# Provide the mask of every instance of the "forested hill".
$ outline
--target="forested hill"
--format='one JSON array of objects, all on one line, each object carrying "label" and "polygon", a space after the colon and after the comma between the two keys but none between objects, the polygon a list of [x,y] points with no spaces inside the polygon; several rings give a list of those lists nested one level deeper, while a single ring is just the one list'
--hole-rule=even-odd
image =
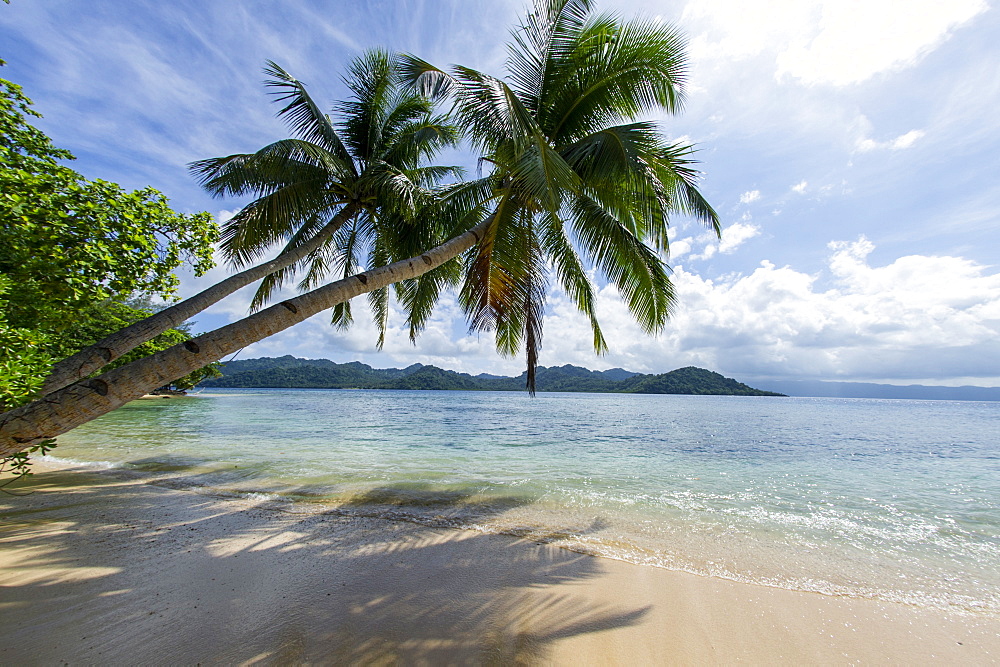
[{"label": "forested hill", "polygon": [[[258,388],[327,388],[517,391],[525,388],[525,375],[506,377],[483,374],[474,376],[427,365],[415,364],[403,369],[375,369],[359,362],[338,364],[328,360],[300,359],[288,355],[280,358],[262,358],[228,362],[222,367],[223,377],[203,382],[205,387]],[[688,367],[657,375],[636,374],[619,368],[602,371],[593,371],[580,367],[566,365],[559,367],[541,367],[537,368],[536,385],[538,391],[670,394],[780,396],[784,394],[758,390],[714,372],[694,367]]]}]

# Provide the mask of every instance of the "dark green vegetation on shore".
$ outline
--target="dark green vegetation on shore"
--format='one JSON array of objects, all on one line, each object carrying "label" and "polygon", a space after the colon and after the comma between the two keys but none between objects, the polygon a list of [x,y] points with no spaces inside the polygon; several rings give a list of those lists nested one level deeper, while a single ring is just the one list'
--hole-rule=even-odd
[{"label": "dark green vegetation on shore", "polygon": [[[415,364],[403,369],[376,369],[359,362],[340,364],[324,359],[301,359],[287,355],[279,358],[263,358],[229,362],[222,367],[223,377],[203,382],[205,387],[256,388],[337,388],[425,390],[519,391],[525,388],[525,372],[517,377],[503,377],[484,374],[474,376],[427,365]],[[783,396],[777,393],[758,390],[714,372],[694,367],[687,367],[656,375],[637,374],[621,369],[594,371],[571,365],[558,367],[537,367],[536,390],[546,392],[567,392]]]},{"label": "dark green vegetation on shore", "polygon": [[[150,187],[130,192],[114,183],[89,179],[63,164],[75,158],[69,151],[56,147],[48,136],[31,123],[40,116],[18,85],[0,77],[0,237],[0,413],[38,398],[54,361],[65,358],[120,329],[153,315],[153,300],[170,298],[180,281],[172,272],[186,262],[198,276],[212,267],[213,244],[219,235],[209,213],[183,214],[171,210],[164,195]],[[189,326],[180,321],[151,334],[114,358],[106,348],[92,371],[109,370],[190,340]],[[15,479],[28,473],[28,453],[46,451],[54,442],[42,427],[30,442],[16,441],[0,453],[0,474],[11,473]],[[174,385],[185,389],[216,372],[212,363],[170,377]]]},{"label": "dark green vegetation on shore", "polygon": [[[130,192],[113,183],[89,179],[63,164],[75,158],[69,151],[56,147],[48,136],[31,123],[39,116],[18,85],[0,77],[0,227],[0,411],[19,405],[36,396],[53,361],[66,357],[117,330],[152,315],[154,299],[170,299],[179,283],[174,270],[187,263],[198,276],[212,267],[213,244],[219,235],[209,213],[183,214],[172,211],[164,195],[150,187]],[[107,365],[105,371],[191,339],[184,325],[164,329]],[[182,386],[192,386],[213,371],[205,369],[191,373]]]}]

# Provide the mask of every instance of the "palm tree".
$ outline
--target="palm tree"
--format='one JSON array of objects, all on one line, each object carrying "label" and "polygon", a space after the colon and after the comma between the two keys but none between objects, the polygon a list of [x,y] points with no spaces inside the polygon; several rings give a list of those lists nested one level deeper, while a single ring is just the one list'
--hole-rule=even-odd
[{"label": "palm tree", "polygon": [[[564,289],[590,319],[597,351],[607,348],[594,310],[594,294],[580,252],[617,286],[634,316],[651,333],[663,327],[675,296],[660,252],[668,251],[667,216],[677,212],[693,214],[718,230],[718,217],[698,191],[689,146],[668,143],[644,114],[663,110],[673,114],[681,109],[684,75],[683,40],[674,29],[654,22],[592,15],[590,0],[536,0],[535,10],[513,35],[506,81],[461,66],[446,72],[414,57],[404,59],[409,78],[420,93],[451,97],[460,120],[492,169],[487,176],[446,189],[450,224],[465,230],[431,250],[330,283],[170,349],[64,389],[42,401],[0,415],[0,457],[77,426],[179,376],[354,297],[441,271],[468,252],[460,298],[474,329],[495,329],[499,351],[511,354],[525,346],[528,365],[528,388],[533,390],[533,374],[540,342],[548,262]],[[411,330],[453,272],[444,271],[424,292],[415,288],[411,303]]]},{"label": "palm tree", "polygon": [[405,57],[404,66],[411,81],[426,95],[450,97],[467,134],[491,168],[490,175],[465,185],[457,194],[480,204],[488,200],[493,215],[484,239],[469,259],[460,301],[474,330],[495,330],[498,351],[512,356],[523,346],[526,352],[528,389],[533,392],[535,367],[541,340],[548,267],[552,267],[561,286],[590,321],[595,349],[599,354],[607,349],[594,309],[594,293],[581,254],[618,288],[635,319],[650,334],[664,327],[675,297],[666,267],[657,252],[668,252],[667,217],[676,212],[691,213],[719,231],[717,216],[695,187],[698,175],[692,168],[692,146],[668,143],[653,123],[639,119],[642,114],[661,109],[673,114],[681,109],[684,75],[683,39],[676,30],[652,21],[621,21],[607,15],[592,15],[590,0],[537,0],[535,10],[514,34],[507,62],[509,73],[504,81],[462,66],[447,73],[415,57]]},{"label": "palm tree", "polygon": [[[336,107],[338,122],[322,113],[301,82],[270,60],[264,70],[282,108],[278,115],[287,120],[295,136],[271,144],[255,152],[193,162],[191,169],[212,196],[251,196],[255,199],[223,226],[221,250],[232,266],[242,270],[207,289],[91,345],[53,366],[41,395],[48,394],[86,376],[166,330],[173,328],[244,286],[263,279],[251,306],[256,311],[289,276],[306,267],[304,286],[316,285],[326,268],[339,263],[349,275],[357,264],[354,242],[381,221],[412,217],[413,209],[428,196],[428,187],[442,177],[459,174],[455,168],[424,165],[444,147],[457,143],[458,131],[444,116],[433,114],[433,103],[401,84],[388,52],[371,50],[352,62],[345,82],[353,96]],[[281,241],[285,245],[274,259],[246,268]],[[338,310],[340,324],[350,322],[350,311],[346,307]],[[386,295],[378,293],[374,299],[379,306]]]}]

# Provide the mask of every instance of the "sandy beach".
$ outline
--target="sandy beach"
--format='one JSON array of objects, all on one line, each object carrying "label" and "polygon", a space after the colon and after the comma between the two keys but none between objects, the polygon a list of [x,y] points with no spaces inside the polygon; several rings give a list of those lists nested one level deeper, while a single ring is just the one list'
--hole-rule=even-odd
[{"label": "sandy beach", "polygon": [[329,513],[282,511],[263,501],[218,498],[176,488],[181,480],[138,478],[116,471],[94,473],[41,464],[30,484],[31,496],[0,498],[0,612],[0,664],[102,664],[630,664],[995,664],[1000,662],[1000,618],[763,587],[587,556],[535,541]]}]

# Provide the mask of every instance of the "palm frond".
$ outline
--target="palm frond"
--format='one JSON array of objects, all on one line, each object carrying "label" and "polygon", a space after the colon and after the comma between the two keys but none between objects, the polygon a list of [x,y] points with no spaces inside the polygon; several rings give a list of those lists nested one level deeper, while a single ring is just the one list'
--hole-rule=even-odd
[{"label": "palm frond", "polygon": [[255,312],[264,306],[274,292],[278,289],[300,269],[318,256],[322,255],[324,246],[328,245],[336,234],[355,214],[355,207],[347,206],[342,208],[328,221],[316,215],[312,216],[304,223],[299,228],[280,252],[279,255],[302,248],[306,244],[321,240],[321,245],[303,258],[266,276],[261,282],[251,302],[250,311]]},{"label": "palm frond", "polygon": [[540,219],[540,241],[542,250],[553,266],[560,284],[565,292],[581,312],[588,318],[593,334],[593,343],[596,354],[604,354],[609,350],[597,317],[593,285],[576,251],[565,233],[563,223],[556,215],[547,214]]},{"label": "palm frond", "polygon": [[590,258],[617,288],[636,320],[647,333],[655,333],[663,328],[673,306],[675,295],[666,267],[655,252],[595,200],[583,195],[575,197],[572,203],[569,220],[576,239]]},{"label": "palm frond", "polygon": [[268,146],[253,154],[238,154],[189,163],[189,169],[202,187],[215,197],[232,196],[262,196],[288,184],[305,180],[322,183],[327,182],[327,174],[322,165],[302,159],[303,153],[291,150],[288,141],[282,141]]},{"label": "palm frond", "polygon": [[507,68],[510,73],[508,77],[512,89],[516,91],[526,107],[541,120],[545,114],[540,102],[545,97],[545,86],[552,81],[551,67],[562,60],[561,55],[572,42],[572,37],[582,29],[591,9],[591,2],[587,0],[536,0],[534,9],[512,33],[513,43],[508,44]]},{"label": "palm frond", "polygon": [[[255,312],[261,309],[267,302],[273,293],[283,285],[285,281],[293,276],[307,260],[305,259],[280,269],[266,276],[259,285],[249,307],[250,312]],[[297,247],[320,229],[319,218],[315,216],[306,221],[296,232],[283,249],[282,253]]]},{"label": "palm frond", "polygon": [[407,314],[406,320],[409,330],[409,340],[415,344],[418,335],[425,327],[443,291],[449,287],[457,286],[461,279],[461,264],[458,257],[415,279],[398,284],[397,296],[401,306]]},{"label": "palm frond", "polygon": [[[494,258],[498,230],[509,227],[508,221],[516,212],[516,206],[504,196],[491,214],[491,223],[478,243],[467,258],[465,269],[466,278],[459,295],[459,301],[468,318],[470,331],[490,331],[496,328],[495,314],[491,307],[491,302],[496,298],[492,295],[503,293],[505,286],[505,281],[501,272],[496,270],[500,264]],[[504,350],[508,354],[514,353]]]},{"label": "palm frond", "polygon": [[712,228],[717,235],[722,235],[718,214],[699,191],[697,185],[701,175],[694,167],[695,162],[692,157],[696,149],[689,144],[676,143],[662,148],[650,163],[651,168],[656,175],[657,180],[670,189],[671,201],[675,211],[694,216]]},{"label": "palm frond", "polygon": [[264,69],[264,73],[274,78],[265,81],[265,85],[275,89],[274,94],[278,101],[287,105],[277,114],[288,122],[292,130],[309,141],[322,145],[346,165],[352,164],[352,159],[341,139],[328,118],[319,108],[308,93],[304,85],[276,63],[268,60]]},{"label": "palm frond", "polygon": [[425,161],[432,159],[444,148],[458,146],[460,139],[460,131],[445,116],[428,114],[392,129],[391,140],[386,146],[380,157],[382,161],[402,167],[414,167]]},{"label": "palm frond", "polygon": [[291,279],[300,268],[305,264],[305,259],[292,265],[279,269],[264,277],[259,284],[250,303],[249,312],[254,313],[258,311],[264,307],[270,299],[273,294],[282,287],[286,280]]},{"label": "palm frond", "polygon": [[382,132],[386,117],[390,112],[389,103],[396,90],[396,74],[393,69],[391,56],[386,51],[370,50],[352,62],[343,81],[352,94],[350,98],[337,104],[335,108],[341,117],[338,126],[342,131],[345,143],[355,158],[364,165],[378,158],[379,149],[383,144]]},{"label": "palm frond", "polygon": [[336,304],[331,311],[331,324],[335,329],[342,330],[349,329],[354,321],[350,300]]},{"label": "palm frond", "polygon": [[486,205],[494,199],[501,188],[501,180],[490,174],[472,181],[465,181],[437,188],[433,192],[440,205],[450,211],[470,212]]},{"label": "palm frond", "polygon": [[379,129],[381,140],[380,147],[389,147],[396,143],[400,134],[412,124],[430,116],[433,109],[433,103],[425,97],[416,94],[410,89],[397,87],[389,92],[382,117],[382,123]]},{"label": "palm frond", "polygon": [[404,218],[412,217],[417,208],[429,200],[431,194],[429,190],[412,181],[408,172],[396,168],[389,164],[378,162],[367,171],[360,182],[373,200],[377,200],[385,208],[390,210]]},{"label": "palm frond", "polygon": [[694,215],[713,227],[717,227],[717,216],[697,189],[700,173],[694,169],[691,146],[666,143],[661,133],[653,123],[639,122],[607,128],[583,138],[561,149],[560,153],[580,176],[589,194],[641,239],[651,241],[658,250],[668,251],[668,222],[673,214]]},{"label": "palm frond", "polygon": [[649,20],[620,21],[610,15],[592,17],[576,36],[574,46],[552,68],[552,79],[542,103],[546,111],[542,124],[549,137],[559,146],[607,126],[631,120],[644,113],[662,110],[672,113],[679,112],[683,104],[686,75],[685,41],[678,29]]},{"label": "palm frond", "polygon": [[308,291],[317,287],[331,274],[335,273],[341,277],[347,277],[356,273],[360,265],[360,257],[365,251],[374,233],[369,214],[362,212],[352,218],[334,234],[325,241],[315,252],[311,254],[304,274],[297,286],[300,291]]},{"label": "palm frond", "polygon": [[542,280],[543,274],[539,271],[533,271],[527,274],[528,282],[525,289],[525,299],[523,305],[525,316],[524,330],[525,334],[526,370],[526,388],[530,395],[534,396],[536,392],[536,372],[542,339],[545,304],[545,286]]},{"label": "palm frond", "polygon": [[475,248],[466,265],[466,277],[458,298],[473,331],[493,331],[498,352],[505,355],[514,355],[523,348],[526,354],[528,390],[534,392],[535,369],[541,344],[546,285],[544,256],[535,233],[533,213],[516,202],[508,202],[494,211],[491,229]]},{"label": "palm frond", "polygon": [[236,267],[244,266],[261,257],[270,246],[292,236],[300,225],[304,224],[314,216],[326,214],[342,202],[321,191],[317,192],[312,183],[300,182],[279,189],[250,203],[223,225],[220,237],[220,249],[229,262]]},{"label": "palm frond", "polygon": [[[376,342],[376,349],[381,350],[384,345],[389,316],[389,290],[387,286],[368,293],[369,303],[378,334]],[[387,265],[392,261],[391,253],[384,239],[376,234],[373,240],[368,262],[370,268]]]},{"label": "palm frond", "polygon": [[606,127],[580,138],[569,144],[559,148],[559,153],[580,177],[582,181],[589,184],[602,181],[611,182],[626,178],[632,177],[648,157],[653,155],[655,150],[660,147],[659,138],[660,134],[655,124],[650,122],[636,122],[627,124]]},{"label": "palm frond", "polygon": [[538,133],[538,128],[532,116],[512,89],[500,80],[470,68],[456,66],[453,70],[456,83],[454,93],[456,101],[455,110],[466,132],[468,138],[472,143],[488,152],[495,150],[499,145],[510,144],[518,151],[529,145]]},{"label": "palm frond", "polygon": [[[449,179],[459,182],[464,178],[465,174],[464,167],[456,166],[432,165],[405,170],[405,172],[410,181],[421,187],[428,189],[436,187],[444,180]],[[438,192],[429,192],[430,196],[436,196]]]},{"label": "palm frond", "polygon": [[511,176],[530,197],[548,211],[555,212],[561,208],[564,193],[571,194],[580,190],[580,179],[578,175],[553,148],[549,146],[542,136],[536,135],[534,145],[523,152],[511,172]]},{"label": "palm frond", "polygon": [[457,87],[457,83],[452,75],[413,55],[405,54],[398,57],[396,63],[396,68],[404,82],[413,88],[417,93],[433,100],[451,97]]}]

